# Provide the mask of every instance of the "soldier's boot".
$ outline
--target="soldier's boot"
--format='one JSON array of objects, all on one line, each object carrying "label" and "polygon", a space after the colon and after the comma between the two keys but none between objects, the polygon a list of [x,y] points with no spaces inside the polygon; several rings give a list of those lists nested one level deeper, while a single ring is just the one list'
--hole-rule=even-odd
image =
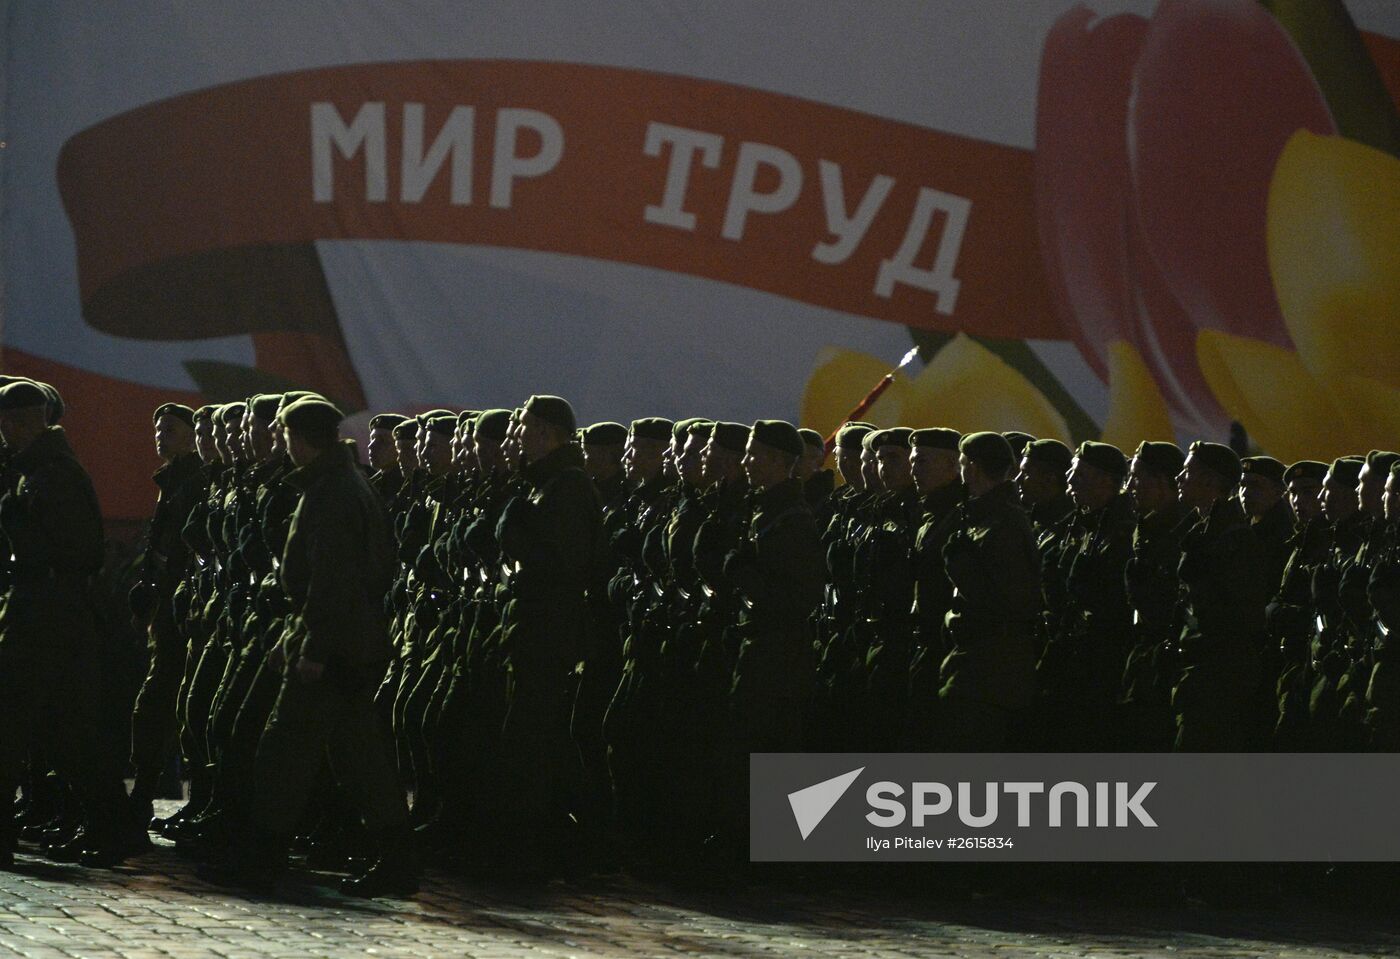
[{"label": "soldier's boot", "polygon": [[413,849],[411,835],[406,831],[383,837],[380,844],[381,854],[365,871],[342,881],[339,888],[343,893],[365,898],[392,897],[406,898],[415,895],[419,891],[421,868]]}]

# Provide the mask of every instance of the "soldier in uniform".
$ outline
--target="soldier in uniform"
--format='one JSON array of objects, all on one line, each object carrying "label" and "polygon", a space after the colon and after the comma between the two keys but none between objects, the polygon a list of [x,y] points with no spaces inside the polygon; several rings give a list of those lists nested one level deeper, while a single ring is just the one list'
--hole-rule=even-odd
[{"label": "soldier in uniform", "polygon": [[[9,468],[0,498],[0,525],[11,557],[9,583],[0,612],[0,700],[5,703],[4,723],[0,725],[0,794],[14,798],[31,748],[39,747],[80,802],[85,829],[65,844],[47,850],[57,859],[108,867],[149,846],[144,829],[130,820],[119,758],[96,749],[101,653],[89,585],[104,559],[102,520],[90,478],[72,452],[62,426],[49,425],[51,398],[36,382],[20,380],[0,388],[0,436],[9,454]],[[13,816],[0,819],[0,868],[12,867],[16,840]]]},{"label": "soldier in uniform", "polygon": [[1059,631],[1066,601],[1062,577],[1057,573],[1069,539],[1074,519],[1074,504],[1067,490],[1067,474],[1073,454],[1066,445],[1052,438],[1028,441],[1018,462],[1019,467],[1015,480],[1022,505],[1032,522],[1042,559],[1043,613],[1037,641],[1042,646]]},{"label": "soldier in uniform", "polygon": [[409,844],[408,812],[372,702],[374,687],[388,657],[382,600],[393,574],[393,549],[384,507],[337,436],[341,413],[325,400],[305,397],[280,411],[289,455],[297,468],[287,480],[302,493],[292,519],[278,575],[292,608],[293,622],[273,655],[284,670],[281,686],[257,751],[253,815],[256,830],[244,866],[255,873],[276,868],[284,862],[285,849],[304,810],[326,757],[377,843],[379,855],[364,873],[341,884],[344,891],[360,895],[410,895],[417,890],[417,868]]},{"label": "soldier in uniform", "polygon": [[1182,504],[1198,518],[1183,540],[1179,571],[1183,588],[1182,669],[1171,696],[1177,722],[1176,751],[1243,751],[1251,746],[1253,692],[1260,682],[1264,636],[1264,611],[1270,592],[1265,576],[1262,548],[1249,526],[1235,493],[1240,479],[1239,455],[1222,444],[1195,442],[1191,446],[1177,485]]},{"label": "soldier in uniform", "polygon": [[824,530],[830,516],[827,503],[835,488],[835,472],[823,467],[827,454],[823,437],[815,429],[803,428],[798,431],[804,442],[804,451],[794,474],[803,484],[804,493],[819,528]]},{"label": "soldier in uniform", "polygon": [[1326,556],[1315,566],[1312,579],[1312,609],[1315,617],[1310,654],[1311,689],[1308,694],[1309,749],[1320,751],[1358,750],[1364,743],[1364,732],[1355,715],[1343,716],[1343,690],[1352,687],[1361,669],[1361,652],[1366,624],[1352,622],[1340,595],[1343,576],[1354,564],[1368,533],[1369,517],[1360,507],[1358,492],[1360,474],[1366,464],[1362,457],[1343,457],[1333,461],[1322,484],[1322,512],[1329,528]]},{"label": "soldier in uniform", "polygon": [[160,777],[168,765],[177,740],[177,696],[186,665],[188,642],[176,619],[175,592],[187,575],[191,561],[182,533],[196,502],[203,494],[200,457],[195,451],[195,411],[180,404],[166,403],[153,412],[156,451],[163,463],[153,477],[159,493],[139,564],[141,578],[132,595],[133,614],[147,628],[149,656],[148,673],[132,710],[132,766],[136,773],[130,799],[136,823],[148,823],[152,818],[152,805]]},{"label": "soldier in uniform", "polygon": [[368,464],[372,470],[371,483],[384,501],[392,509],[392,501],[402,486],[404,477],[400,465],[398,448],[394,440],[394,428],[405,421],[407,417],[394,413],[381,413],[372,417],[369,424],[369,442],[367,450]]},{"label": "soldier in uniform", "polygon": [[1190,525],[1178,496],[1175,479],[1184,465],[1185,456],[1173,442],[1141,442],[1130,462],[1126,488],[1137,513],[1132,538],[1132,554],[1125,567],[1124,579],[1132,614],[1131,649],[1124,669],[1119,700],[1124,721],[1124,748],[1136,751],[1169,751],[1175,738],[1175,722],[1170,703],[1171,689],[1178,671],[1177,648],[1180,626],[1177,616],[1180,589],[1179,570],[1181,542]]},{"label": "soldier in uniform", "polygon": [[1277,592],[1266,609],[1266,624],[1269,634],[1268,657],[1272,658],[1272,668],[1266,670],[1266,678],[1273,676],[1278,715],[1272,739],[1275,750],[1284,752],[1305,751],[1308,743],[1308,703],[1313,683],[1311,651],[1316,613],[1312,600],[1312,581],[1318,566],[1327,560],[1331,533],[1321,511],[1321,488],[1329,468],[1325,462],[1300,461],[1289,466],[1284,475],[1289,503],[1295,517],[1294,533],[1288,540],[1289,554]]},{"label": "soldier in uniform", "polygon": [[1056,632],[1050,636],[1037,667],[1045,702],[1049,743],[1053,748],[1071,751],[1106,751],[1120,746],[1116,708],[1121,680],[1131,646],[1131,608],[1123,573],[1132,555],[1136,517],[1131,498],[1123,490],[1128,465],[1122,452],[1110,444],[1087,442],[1080,444],[1071,463],[1068,485],[1077,510],[1057,572],[1062,577],[1065,606]]},{"label": "soldier in uniform", "polygon": [[741,637],[729,695],[733,742],[731,782],[735,798],[748,794],[740,785],[746,780],[748,755],[753,752],[788,752],[803,748],[802,720],[813,680],[812,614],[821,600],[824,578],[819,535],[799,482],[791,476],[804,445],[794,426],[781,421],[761,420],[753,424],[743,464],[753,496],[753,515],[745,538],[724,562],[723,575],[742,601],[738,630]]},{"label": "soldier in uniform", "polygon": [[1240,502],[1254,532],[1265,552],[1266,565],[1265,576],[1271,590],[1276,589],[1289,555],[1288,542],[1294,530],[1294,517],[1285,492],[1285,467],[1279,460],[1267,456],[1252,456],[1241,459]]},{"label": "soldier in uniform", "polygon": [[1370,750],[1389,752],[1400,751],[1400,662],[1400,461],[1391,465],[1386,484],[1383,505],[1386,532],[1374,564],[1368,587],[1368,598],[1375,612],[1377,633],[1374,643],[1374,663],[1366,689],[1366,722]]},{"label": "soldier in uniform", "polygon": [[939,746],[949,752],[996,751],[1011,748],[1036,701],[1035,621],[1041,607],[1041,564],[1033,529],[1009,476],[1015,463],[1010,445],[999,433],[981,432],[961,437],[959,467],[969,497],[959,511],[958,526],[944,548],[944,566],[954,591],[945,623],[945,640],[949,649],[941,667]]},{"label": "soldier in uniform", "polygon": [[905,748],[921,751],[934,748],[937,714],[940,666],[947,652],[943,639],[944,620],[952,602],[952,586],[943,563],[943,550],[956,525],[959,510],[966,497],[966,489],[960,478],[958,445],[962,434],[948,428],[927,428],[910,433],[910,472],[920,497],[921,514],[911,556],[914,579],[912,650],[908,681],[908,703]]}]

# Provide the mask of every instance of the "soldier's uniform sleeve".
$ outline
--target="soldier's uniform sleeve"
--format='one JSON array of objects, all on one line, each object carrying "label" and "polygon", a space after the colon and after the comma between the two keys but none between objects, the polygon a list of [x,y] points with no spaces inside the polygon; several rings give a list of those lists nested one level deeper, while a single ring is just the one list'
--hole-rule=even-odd
[{"label": "soldier's uniform sleeve", "polygon": [[570,592],[581,592],[587,585],[587,572],[600,516],[591,482],[580,470],[567,470],[550,482],[534,504],[522,497],[514,501],[501,518],[498,529],[502,551],[521,564],[522,589],[551,591],[555,588]]},{"label": "soldier's uniform sleeve", "polygon": [[741,555],[726,565],[726,574],[741,592],[751,600],[755,607],[785,618],[801,619],[810,615],[820,602],[825,581],[825,568],[820,537],[809,513],[794,511],[790,516],[780,519],[754,539],[752,561]]},{"label": "soldier's uniform sleeve", "polygon": [[100,568],[104,558],[101,519],[90,483],[85,476],[60,464],[36,471],[22,481],[17,496],[6,498],[4,526],[18,564],[44,566],[60,571],[86,575]]},{"label": "soldier's uniform sleeve", "polygon": [[994,620],[1019,619],[1037,616],[1041,607],[1041,555],[1028,522],[997,521],[989,526],[969,544],[973,549],[959,548],[962,540],[954,538],[946,555],[949,575],[969,613],[978,617]]},{"label": "soldier's uniform sleeve", "polygon": [[346,573],[347,557],[356,557],[363,547],[363,536],[359,534],[360,519],[346,504],[332,499],[309,503],[304,498],[293,516],[282,573],[284,587],[295,604],[300,608],[306,635],[301,654],[313,662],[325,663],[343,650],[346,627],[344,620],[348,612],[356,608],[359,577]]}]

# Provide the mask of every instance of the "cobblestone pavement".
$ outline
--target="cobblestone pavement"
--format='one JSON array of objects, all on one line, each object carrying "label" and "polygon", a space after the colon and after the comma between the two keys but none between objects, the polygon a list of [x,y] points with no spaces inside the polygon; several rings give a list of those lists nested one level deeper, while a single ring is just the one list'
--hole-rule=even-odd
[{"label": "cobblestone pavement", "polygon": [[252,898],[207,884],[166,848],[116,871],[83,870],[25,857],[19,873],[0,873],[0,957],[191,957],[438,956],[527,957],[715,955],[729,957],[788,956],[841,957],[940,955],[1021,959],[1077,956],[1304,957],[1400,954],[1400,914],[1325,906],[1297,894],[1269,905],[1224,910],[1169,897],[1159,906],[1128,902],[1133,895],[1087,897],[1041,884],[1039,894],[977,898],[940,892],[889,898],[889,882],[873,885],[871,871],[812,875],[781,865],[776,873],[759,871],[741,888],[690,890],[618,875],[531,888],[432,876],[413,901],[363,901],[341,896],[328,877],[293,877],[282,884],[276,900]]}]

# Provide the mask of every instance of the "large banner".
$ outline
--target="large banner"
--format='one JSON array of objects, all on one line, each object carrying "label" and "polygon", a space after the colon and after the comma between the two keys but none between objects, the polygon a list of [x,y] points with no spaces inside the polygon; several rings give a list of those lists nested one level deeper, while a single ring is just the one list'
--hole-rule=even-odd
[{"label": "large banner", "polygon": [[1025,430],[1069,442],[1098,437],[1131,449],[1141,439],[1223,437],[1237,420],[1261,449],[1290,461],[1400,444],[1400,11],[1394,0],[1023,0],[1014,4],[934,0],[608,0],[403,3],[381,0],[223,3],[159,0],[98,4],[18,1],[8,8],[0,164],[4,369],[55,382],[70,405],[64,422],[96,477],[109,517],[138,518],[152,505],[149,411],[161,401],[218,402],[294,387],[317,389],[342,405],[360,430],[371,411],[512,406],[534,391],[569,396],[584,421],[644,416],[787,417],[826,432],[909,350],[920,348],[868,417],[879,423]]}]

